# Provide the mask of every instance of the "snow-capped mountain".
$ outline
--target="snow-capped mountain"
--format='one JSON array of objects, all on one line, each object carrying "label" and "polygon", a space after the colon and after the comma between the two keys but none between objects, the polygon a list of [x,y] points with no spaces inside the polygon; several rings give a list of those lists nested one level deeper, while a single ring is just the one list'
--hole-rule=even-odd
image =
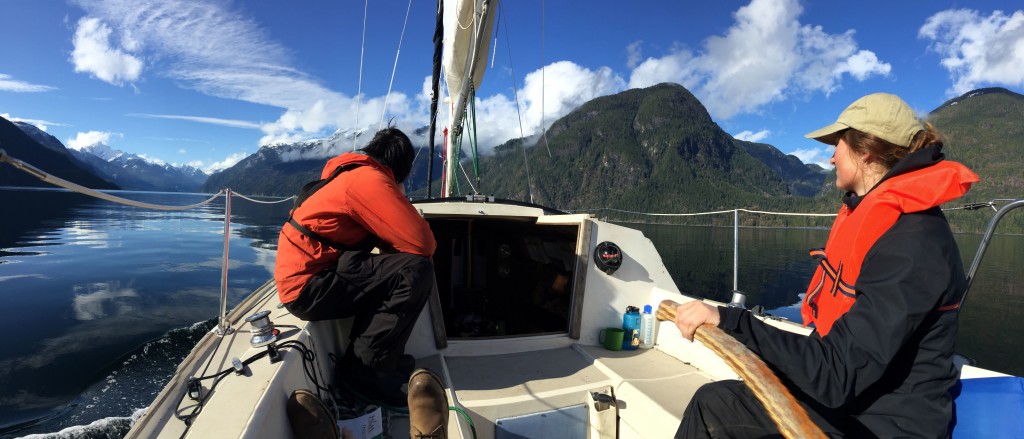
[{"label": "snow-capped mountain", "polygon": [[101,143],[93,145],[81,149],[80,151],[89,153],[105,161],[113,161],[124,154],[122,151],[116,150],[104,144]]},{"label": "snow-capped mountain", "polygon": [[[82,185],[98,189],[118,189],[116,185],[98,176],[87,166],[72,156],[57,139],[34,126],[20,122],[12,122],[0,116],[0,148],[13,157],[24,161],[57,177]],[[25,173],[8,168],[0,172],[0,186],[37,187],[53,187],[53,186]]]},{"label": "snow-capped mountain", "polygon": [[189,192],[198,190],[209,176],[195,167],[185,165],[177,166],[155,161],[133,154],[114,149],[104,144],[97,144],[77,150],[68,148],[56,138],[33,125],[22,122],[13,122],[17,127],[31,138],[48,149],[65,156],[102,178],[127,190]]},{"label": "snow-capped mountain", "polygon": [[12,123],[34,140],[49,149],[63,155],[68,155],[67,149],[65,147],[58,139],[35,126],[31,124],[19,121],[15,121]]},{"label": "snow-capped mountain", "polygon": [[134,190],[185,192],[197,191],[206,180],[207,176],[203,171],[187,165],[177,166],[147,159],[138,155],[114,149],[104,144],[97,144],[77,150],[70,150],[78,159],[94,167],[100,174],[108,177],[123,188]]},{"label": "snow-capped mountain", "polygon": [[[362,147],[369,139],[367,133],[373,133],[370,129],[360,130],[347,130],[339,129],[328,137],[289,143],[281,143],[262,147],[255,153],[238,162],[233,166],[210,176],[202,188],[202,192],[213,192],[225,187],[229,187],[241,193],[255,195],[274,195],[285,196],[292,195],[307,182],[318,179],[325,163],[330,158]],[[406,131],[415,147],[421,150],[408,179],[407,191],[412,191],[425,184],[425,179],[428,153],[424,152],[427,141],[426,128]],[[440,176],[440,160],[435,160],[435,169],[434,176]]]}]

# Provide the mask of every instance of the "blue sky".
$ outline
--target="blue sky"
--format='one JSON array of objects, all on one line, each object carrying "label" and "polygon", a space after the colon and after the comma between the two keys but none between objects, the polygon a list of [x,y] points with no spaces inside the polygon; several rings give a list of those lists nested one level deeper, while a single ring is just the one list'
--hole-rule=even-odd
[{"label": "blue sky", "polygon": [[[267,143],[324,137],[339,128],[378,127],[381,120],[393,119],[403,128],[428,124],[427,86],[431,68],[435,1],[346,0],[259,1],[135,0],[41,0],[5,2],[0,26],[0,115],[37,124],[73,148],[97,142],[168,163],[192,164],[211,171],[229,166]],[[482,147],[487,147],[522,134],[532,135],[589,99],[633,88],[674,81],[693,91],[724,130],[740,138],[769,143],[808,162],[823,162],[832,152],[801,135],[831,122],[846,105],[864,94],[882,91],[902,95],[921,115],[970,89],[997,85],[1024,93],[1024,8],[1019,1],[867,1],[857,2],[774,0],[702,2],[683,1],[517,0],[502,3],[489,69],[478,94],[477,115]],[[390,79],[401,39],[393,85]]]}]

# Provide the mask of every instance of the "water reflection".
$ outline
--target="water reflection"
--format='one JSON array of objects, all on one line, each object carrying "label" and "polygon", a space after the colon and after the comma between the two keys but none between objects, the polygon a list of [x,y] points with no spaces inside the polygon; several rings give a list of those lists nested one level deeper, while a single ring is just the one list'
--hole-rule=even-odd
[{"label": "water reflection", "polygon": [[[0,333],[18,335],[7,339],[0,357],[0,436],[4,426],[32,420],[78,405],[76,396],[118,366],[118,358],[171,330],[215,317],[219,307],[221,264],[223,248],[223,198],[197,209],[175,212],[146,210],[93,199],[62,191],[0,189],[0,201],[8,214],[0,222],[0,291],[7,292],[0,316]],[[228,287],[229,307],[272,277],[277,233],[287,217],[288,204],[260,205],[233,199]],[[118,192],[118,196],[154,204],[189,205],[207,199],[209,195]],[[139,378],[151,391],[118,392],[126,401],[101,400],[87,404],[102,412],[104,406],[129,404],[136,408],[146,406],[161,384]]]},{"label": "water reflection", "polygon": [[72,288],[76,293],[80,291],[88,291],[87,293],[74,295],[73,306],[75,318],[81,321],[98,319],[114,315],[129,313],[136,310],[140,301],[138,292],[130,287],[121,288],[119,280],[82,285],[76,285]]},{"label": "water reflection", "polygon": [[[746,294],[748,306],[761,305],[768,309],[782,308],[799,303],[816,265],[807,252],[813,246],[823,247],[829,231],[821,229],[798,229],[744,228],[739,230],[739,269],[736,288]],[[640,229],[653,241],[678,288],[686,294],[728,302],[734,288],[734,260],[733,229],[728,227],[681,226],[663,225],[631,225]]]}]

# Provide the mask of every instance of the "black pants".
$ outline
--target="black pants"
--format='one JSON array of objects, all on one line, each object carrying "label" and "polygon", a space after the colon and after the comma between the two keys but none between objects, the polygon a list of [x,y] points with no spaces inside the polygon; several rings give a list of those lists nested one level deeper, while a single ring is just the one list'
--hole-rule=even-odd
[{"label": "black pants", "polygon": [[[764,407],[744,382],[735,380],[726,380],[706,384],[698,389],[684,412],[682,421],[674,437],[691,439],[702,438],[782,438],[781,434]],[[807,412],[810,418],[828,436],[834,438],[870,438],[875,436],[853,419],[816,404],[806,402],[809,398],[794,394],[800,404]]]},{"label": "black pants", "polygon": [[312,277],[304,287],[295,301],[285,304],[288,310],[303,320],[312,321],[354,317],[349,350],[365,365],[381,371],[394,371],[417,319],[435,285],[433,266],[430,260],[421,256],[403,253],[385,254],[372,254],[356,251],[347,251],[342,254],[335,267],[328,268]]}]

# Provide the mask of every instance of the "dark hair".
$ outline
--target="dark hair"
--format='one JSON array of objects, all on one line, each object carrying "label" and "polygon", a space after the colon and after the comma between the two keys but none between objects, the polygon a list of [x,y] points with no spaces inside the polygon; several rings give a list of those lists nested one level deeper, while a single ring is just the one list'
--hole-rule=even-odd
[{"label": "dark hair", "polygon": [[394,175],[397,183],[402,184],[411,171],[415,153],[411,141],[402,131],[394,127],[389,127],[376,132],[373,138],[360,150],[390,169]]},{"label": "dark hair", "polygon": [[843,139],[852,151],[869,154],[879,159],[886,168],[891,169],[900,160],[912,153],[925,147],[937,144],[942,145],[942,136],[930,122],[925,122],[925,129],[916,133],[907,147],[894,144],[873,135],[854,129],[847,129],[838,134]]}]

